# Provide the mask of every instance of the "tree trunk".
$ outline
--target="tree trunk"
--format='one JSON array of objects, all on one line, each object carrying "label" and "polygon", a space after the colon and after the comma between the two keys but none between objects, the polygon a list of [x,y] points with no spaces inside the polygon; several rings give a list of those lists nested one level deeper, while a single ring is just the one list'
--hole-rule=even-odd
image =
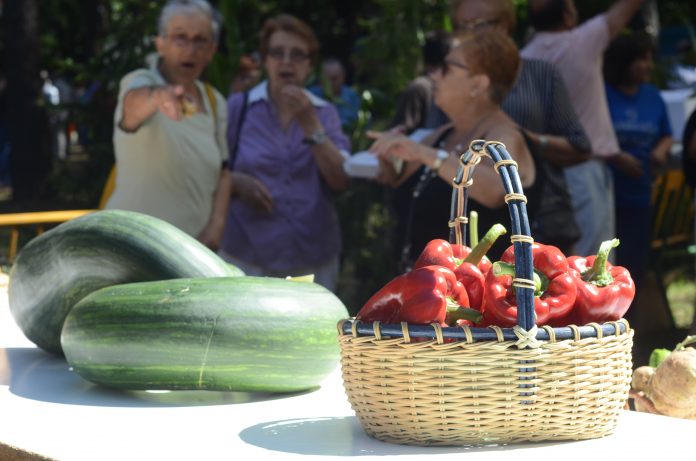
[{"label": "tree trunk", "polygon": [[5,56],[5,67],[7,78],[7,103],[9,136],[11,147],[10,165],[13,201],[25,201],[43,198],[46,182],[51,166],[48,115],[42,101],[39,61],[38,13],[38,0],[6,0],[3,4],[3,9]]}]

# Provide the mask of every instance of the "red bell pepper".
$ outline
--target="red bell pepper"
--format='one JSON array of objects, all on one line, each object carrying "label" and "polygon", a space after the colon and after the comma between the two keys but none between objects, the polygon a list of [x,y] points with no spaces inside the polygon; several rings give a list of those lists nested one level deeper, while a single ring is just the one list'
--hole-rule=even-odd
[{"label": "red bell pepper", "polygon": [[602,243],[596,256],[581,257],[576,255],[568,258],[570,273],[577,288],[577,296],[574,308],[568,323],[585,324],[591,322],[603,322],[620,320],[629,308],[635,296],[635,286],[628,270],[620,266],[615,266],[607,261],[610,251],[619,244],[619,239],[613,239]]},{"label": "red bell pepper", "polygon": [[[569,273],[569,266],[566,258],[558,248],[554,246],[534,243],[532,249],[534,276],[536,287],[534,295],[534,308],[536,316],[535,322],[538,326],[548,324],[552,319],[564,317],[573,307],[578,289]],[[494,264],[486,279],[486,300],[483,311],[484,325],[496,325],[502,327],[511,327],[517,324],[517,305],[515,293],[515,287],[511,286],[514,273],[514,247],[510,246],[503,254],[500,261]]]},{"label": "red bell pepper", "polygon": [[485,275],[493,264],[485,257],[485,253],[490,248],[498,237],[506,232],[504,226],[497,224],[492,227],[478,244],[472,249],[462,245],[453,244],[441,239],[435,239],[430,241],[414,264],[414,268],[436,265],[450,269],[455,273],[457,280],[463,284],[468,294],[471,308],[481,310],[483,304],[485,292]]},{"label": "red bell pepper", "polygon": [[439,266],[425,266],[396,277],[388,283],[370,298],[358,313],[356,319],[367,322],[378,321],[386,323],[394,323],[405,322],[417,324],[437,323],[443,326],[447,326],[461,318],[470,318],[476,321],[480,320],[480,312],[468,309],[469,301],[465,288],[456,278],[455,274],[449,269]]}]

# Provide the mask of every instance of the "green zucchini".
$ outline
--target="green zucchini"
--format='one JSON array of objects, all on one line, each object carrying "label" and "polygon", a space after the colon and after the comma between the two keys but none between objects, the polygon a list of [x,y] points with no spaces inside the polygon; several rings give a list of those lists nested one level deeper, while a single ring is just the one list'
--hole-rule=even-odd
[{"label": "green zucchini", "polygon": [[65,317],[73,306],[86,295],[100,288],[120,283],[190,277],[223,276],[236,275],[232,267],[203,245],[174,226],[159,219],[139,213],[119,210],[105,210],[89,214],[62,224],[35,238],[22,248],[11,270],[8,290],[10,310],[16,322],[27,338],[46,351],[61,354],[60,335]]},{"label": "green zucchini", "polygon": [[118,285],[105,288],[91,294],[78,303],[66,317],[61,339],[66,358],[72,369],[87,380],[109,387],[133,390],[210,390],[272,392],[300,391],[315,387],[337,366],[339,359],[336,325],[339,320],[348,316],[345,306],[334,294],[316,283],[262,277],[227,277],[223,278],[194,278]]}]

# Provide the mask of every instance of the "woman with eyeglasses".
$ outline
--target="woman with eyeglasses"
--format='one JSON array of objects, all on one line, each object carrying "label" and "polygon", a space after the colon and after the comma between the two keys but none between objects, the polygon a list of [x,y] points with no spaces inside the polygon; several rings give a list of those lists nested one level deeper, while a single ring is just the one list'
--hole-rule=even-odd
[{"label": "woman with eyeglasses", "polygon": [[341,130],[341,122],[335,107],[311,93],[304,88],[318,54],[318,42],[312,28],[297,18],[285,14],[267,20],[261,33],[260,51],[267,78],[247,93],[232,95],[228,100],[230,163],[234,186],[221,253],[227,260],[237,265],[250,275],[279,276],[314,274],[316,282],[334,291],[338,279],[341,238],[338,218],[330,195],[348,188],[348,178],[342,167],[350,148],[348,139]]},{"label": "woman with eyeglasses", "polygon": [[222,166],[228,153],[225,132],[227,120],[223,95],[198,79],[216,51],[219,27],[214,10],[205,0],[175,0],[167,3],[160,14],[158,34],[155,41],[158,57],[150,68],[137,70],[126,75],[121,81],[114,121],[114,144],[117,169],[116,187],[105,208],[137,211],[163,219],[215,249],[222,238],[224,223],[218,216],[226,210],[231,188],[230,176]]},{"label": "woman with eyeglasses", "polygon": [[[542,201],[535,220],[531,223],[533,236],[540,241],[557,246],[566,254],[570,254],[574,243],[580,238],[580,229],[574,218],[569,188],[564,177],[564,168],[589,160],[590,154],[590,143],[573,107],[561,75],[554,65],[548,62],[521,57],[517,80],[506,96],[501,105],[504,111],[525,130],[541,157],[541,166],[546,180]],[[459,32],[468,32],[495,29],[513,36],[517,22],[515,2],[511,0],[450,0],[449,5],[450,15],[454,29]],[[431,127],[440,126],[448,120],[436,107],[428,117]]]},{"label": "woman with eyeglasses", "polygon": [[[411,262],[416,259],[429,240],[437,238],[448,239],[452,180],[456,175],[460,156],[474,139],[494,140],[503,142],[517,164],[522,185],[527,196],[529,214],[533,215],[538,205],[541,183],[535,159],[529,149],[523,133],[502,110],[500,104],[517,77],[520,56],[515,43],[505,34],[496,30],[483,30],[467,34],[458,34],[441,70],[433,74],[435,85],[435,102],[452,121],[439,129],[419,144],[396,132],[369,133],[375,140],[370,150],[383,159],[401,158],[407,162],[403,172],[393,183],[397,188],[395,194],[409,196],[410,200],[398,200],[408,204],[409,209],[397,211],[397,215],[408,219],[397,223],[404,233],[406,256]],[[479,227],[483,233],[492,225],[499,222],[509,228],[510,218],[508,208],[504,201],[505,192],[501,180],[490,159],[484,158],[475,170],[473,184],[469,188],[469,209],[480,213]],[[491,258],[498,258],[509,244],[509,239],[501,238],[489,252]],[[393,162],[380,162],[385,168]]]}]

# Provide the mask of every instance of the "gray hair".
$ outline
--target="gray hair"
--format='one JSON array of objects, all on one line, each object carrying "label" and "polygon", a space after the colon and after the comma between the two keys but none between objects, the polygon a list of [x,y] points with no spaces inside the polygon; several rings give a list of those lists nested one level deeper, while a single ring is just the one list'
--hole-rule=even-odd
[{"label": "gray hair", "polygon": [[166,36],[167,26],[173,17],[185,13],[198,12],[210,18],[211,22],[211,29],[214,42],[217,43],[219,37],[221,20],[219,13],[210,5],[207,0],[169,0],[162,10],[159,17],[158,24],[158,34],[163,37]]}]

